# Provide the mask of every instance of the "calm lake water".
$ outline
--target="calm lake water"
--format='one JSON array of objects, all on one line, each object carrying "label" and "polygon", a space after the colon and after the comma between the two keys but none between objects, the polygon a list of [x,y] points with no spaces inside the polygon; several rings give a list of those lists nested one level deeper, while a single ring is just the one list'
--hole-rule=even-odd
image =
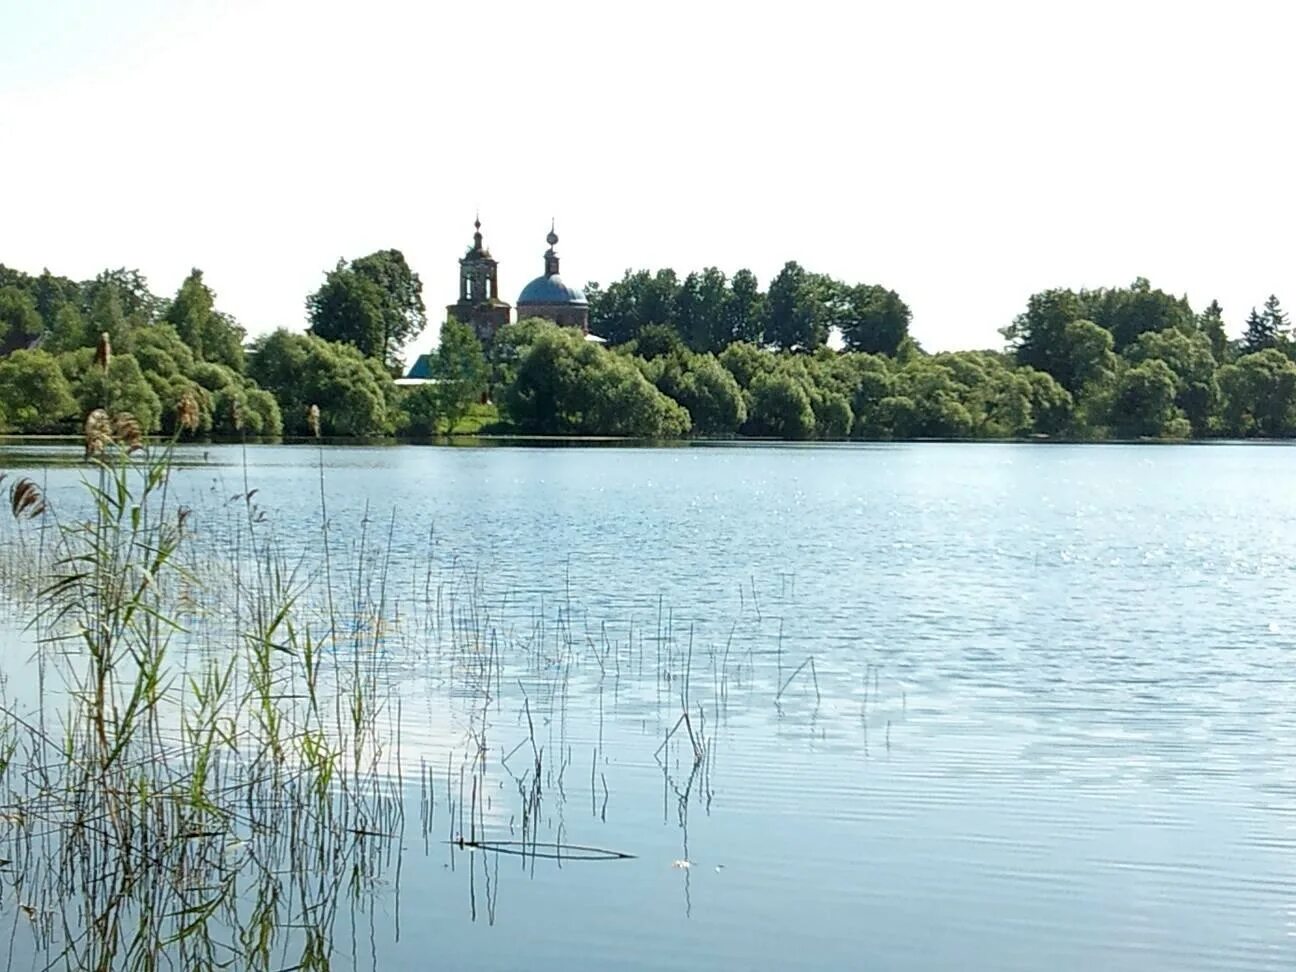
[{"label": "calm lake water", "polygon": [[[400,866],[340,927],[336,968],[610,969],[1293,969],[1296,952],[1296,449],[1276,445],[1084,446],[915,444],[890,446],[496,447],[333,447],[321,453],[331,535],[336,545],[378,544],[390,571],[388,671],[402,708],[402,754],[410,792]],[[529,742],[528,714],[547,764],[540,839],[634,855],[618,861],[531,860],[455,847],[447,810],[481,705],[481,687],[420,638],[419,612],[476,584],[502,665],[491,694],[485,834],[495,840],[517,839],[516,750]],[[250,487],[281,545],[316,563],[321,452],[307,446],[187,448],[174,488],[193,509],[200,543],[220,544],[232,495]],[[44,480],[56,509],[76,508],[80,469],[56,463],[66,447],[17,445],[0,448],[0,468]],[[697,775],[685,727],[663,748],[686,696],[710,755]],[[569,651],[551,652],[528,634],[554,624],[568,632]],[[432,780],[431,821],[424,835],[422,779]]]}]

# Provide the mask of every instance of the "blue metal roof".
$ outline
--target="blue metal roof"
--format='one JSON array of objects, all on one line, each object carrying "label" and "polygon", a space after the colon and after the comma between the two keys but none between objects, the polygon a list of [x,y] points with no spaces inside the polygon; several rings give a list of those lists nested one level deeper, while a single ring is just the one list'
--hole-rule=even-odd
[{"label": "blue metal roof", "polygon": [[418,357],[410,368],[405,377],[411,379],[429,379],[432,377],[431,358],[431,354],[423,354]]},{"label": "blue metal roof", "polygon": [[587,300],[581,289],[565,284],[558,274],[536,278],[525,286],[517,301],[518,306],[533,304],[551,305],[558,304],[587,305]]}]

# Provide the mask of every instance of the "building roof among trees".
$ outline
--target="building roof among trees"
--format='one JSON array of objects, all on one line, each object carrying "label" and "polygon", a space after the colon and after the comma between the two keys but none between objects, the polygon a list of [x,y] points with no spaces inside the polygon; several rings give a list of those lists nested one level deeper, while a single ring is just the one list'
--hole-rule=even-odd
[{"label": "building roof among trees", "polygon": [[564,282],[559,274],[554,274],[536,278],[526,285],[517,301],[518,306],[543,304],[547,305],[560,304],[586,305],[588,303],[583,291]]}]

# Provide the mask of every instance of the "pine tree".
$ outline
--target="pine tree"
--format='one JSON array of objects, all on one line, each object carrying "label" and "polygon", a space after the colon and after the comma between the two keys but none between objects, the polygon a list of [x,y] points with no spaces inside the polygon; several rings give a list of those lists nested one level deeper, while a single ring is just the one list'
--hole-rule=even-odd
[{"label": "pine tree", "polygon": [[1253,307],[1248,318],[1242,344],[1244,353],[1255,353],[1270,348],[1276,347],[1278,342],[1278,333],[1271,318],[1265,314],[1261,314]]},{"label": "pine tree", "polygon": [[1271,331],[1274,335],[1276,343],[1280,343],[1286,338],[1289,327],[1289,317],[1282,309],[1276,296],[1271,294],[1264,304],[1264,317]]}]

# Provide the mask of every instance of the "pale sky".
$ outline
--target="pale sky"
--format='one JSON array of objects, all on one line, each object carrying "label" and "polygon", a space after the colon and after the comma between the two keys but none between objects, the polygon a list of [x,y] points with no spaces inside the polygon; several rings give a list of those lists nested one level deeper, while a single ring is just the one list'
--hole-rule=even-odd
[{"label": "pale sky", "polygon": [[[1296,199],[1292,96],[1296,88],[1296,5],[1280,2],[937,2],[833,3],[603,2],[235,0],[0,0],[0,263],[84,278],[116,265],[141,269],[156,292],[171,294],[194,265],[249,332],[304,325],[303,300],[337,259],[395,246],[419,273],[433,322],[456,295],[457,267],[479,208],[507,300],[542,270],[544,236],[556,216],[565,279],[608,283],[628,268],[752,268],[764,285],[788,258],[843,279],[894,287],[914,310],[913,333],[930,350],[1001,346],[997,332],[1041,288],[1123,285],[1140,275],[1201,305],[1220,298],[1232,332],[1271,291],[1296,308]],[[435,324],[409,352],[433,343]]]}]

